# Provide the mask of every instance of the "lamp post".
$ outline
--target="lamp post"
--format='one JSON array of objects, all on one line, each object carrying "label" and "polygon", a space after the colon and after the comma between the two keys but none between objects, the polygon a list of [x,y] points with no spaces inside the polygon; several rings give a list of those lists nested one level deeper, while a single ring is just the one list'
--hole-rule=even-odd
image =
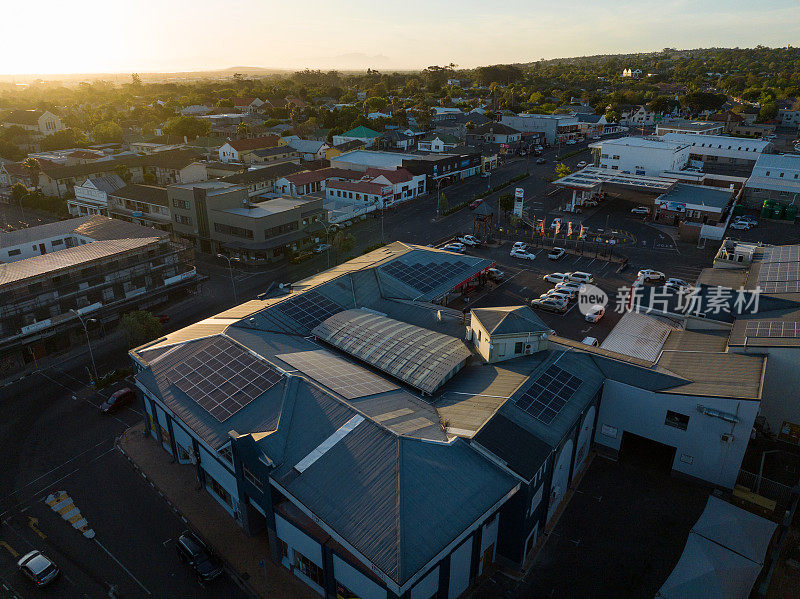
[{"label": "lamp post", "polygon": [[754,492],[759,495],[761,483],[763,478],[763,472],[765,461],[766,454],[779,453],[782,451],[779,449],[763,451],[760,464],[759,473],[757,479],[756,487],[754,490]]},{"label": "lamp post", "polygon": [[328,223],[323,220],[322,223],[325,229],[326,233],[326,245],[329,245],[326,249],[327,263],[327,268],[330,269],[330,249],[331,243],[329,231],[328,227]]},{"label": "lamp post", "polygon": [[217,257],[225,259],[228,263],[229,268],[229,272],[232,285],[234,299],[234,303],[238,303],[235,281],[233,274],[232,267],[232,261],[240,262],[240,259],[235,257],[232,258],[228,256],[218,252]]},{"label": "lamp post", "polygon": [[70,312],[74,314],[79,320],[84,330],[86,337],[90,355],[92,365],[93,375],[95,380],[98,378],[96,366],[93,354],[92,346],[88,332],[87,324],[97,322],[97,320],[95,319],[84,320],[84,319],[80,313],[74,309],[71,309]]}]

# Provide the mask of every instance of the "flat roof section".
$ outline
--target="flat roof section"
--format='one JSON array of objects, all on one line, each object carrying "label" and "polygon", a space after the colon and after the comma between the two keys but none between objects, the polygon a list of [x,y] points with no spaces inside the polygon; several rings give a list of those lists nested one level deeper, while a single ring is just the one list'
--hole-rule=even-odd
[{"label": "flat roof section", "polygon": [[733,196],[732,191],[728,189],[682,183],[676,183],[670,190],[657,198],[655,202],[669,202],[683,204],[688,208],[693,209],[706,209],[710,208],[722,211],[730,202]]},{"label": "flat roof section", "polygon": [[557,180],[553,184],[565,188],[581,190],[591,190],[606,184],[611,184],[635,190],[658,194],[665,193],[677,182],[673,179],[630,174],[593,167],[588,167]]}]

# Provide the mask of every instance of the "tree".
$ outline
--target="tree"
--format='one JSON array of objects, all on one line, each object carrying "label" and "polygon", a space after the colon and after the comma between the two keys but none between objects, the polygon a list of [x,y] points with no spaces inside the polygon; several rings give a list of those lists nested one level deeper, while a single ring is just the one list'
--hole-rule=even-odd
[{"label": "tree", "polygon": [[758,121],[762,123],[777,118],[778,110],[775,102],[770,102],[761,106],[759,110],[758,117]]},{"label": "tree", "polygon": [[338,231],[333,238],[332,243],[339,257],[352,251],[355,244],[355,238],[351,233],[344,231]]},{"label": "tree", "polygon": [[132,79],[132,86],[139,88],[142,86],[142,81],[140,75],[137,73],[133,73],[131,77]]},{"label": "tree", "polygon": [[46,136],[40,143],[41,150],[46,151],[86,146],[88,141],[84,134],[72,128],[68,128]]},{"label": "tree", "polygon": [[236,136],[242,138],[246,137],[252,132],[248,124],[242,122],[237,125],[236,130]]},{"label": "tree", "polygon": [[504,193],[499,196],[498,203],[499,201],[499,208],[506,214],[512,210],[513,210],[515,198],[511,193]]},{"label": "tree", "polygon": [[38,179],[40,171],[41,170],[38,161],[34,158],[29,157],[23,162],[23,166],[28,176],[31,183],[31,187],[36,188],[38,184]]},{"label": "tree", "polygon": [[156,182],[156,178],[154,174],[150,172],[145,172],[143,175],[143,181],[145,185],[155,185]]},{"label": "tree", "polygon": [[114,167],[114,171],[126,184],[130,182],[132,175],[127,165],[120,163],[122,164],[118,164]]},{"label": "tree", "polygon": [[169,120],[164,126],[163,130],[167,135],[171,135],[193,139],[199,136],[207,136],[211,130],[211,123],[205,119],[200,119],[189,116],[181,116]]},{"label": "tree", "polygon": [[18,161],[23,159],[26,155],[26,153],[14,144],[4,139],[0,139],[0,158],[4,158],[13,161]]},{"label": "tree", "polygon": [[11,188],[11,192],[12,198],[14,203],[21,206],[28,194],[28,190],[23,184],[19,183],[15,183]]},{"label": "tree", "polygon": [[449,208],[449,203],[444,193],[442,193],[439,199],[438,206],[440,215],[443,215],[448,212]]},{"label": "tree", "polygon": [[92,139],[97,143],[103,143],[122,142],[123,131],[121,126],[115,122],[111,121],[100,121],[92,129]]},{"label": "tree", "polygon": [[388,104],[388,100],[384,97],[378,96],[374,96],[376,97],[371,97],[364,101],[364,108],[367,113],[375,112],[383,110]]},{"label": "tree", "polygon": [[571,173],[571,169],[566,165],[562,162],[559,162],[555,168],[555,178],[558,179],[565,177]]},{"label": "tree", "polygon": [[158,318],[150,312],[141,310],[127,313],[121,318],[120,323],[122,329],[131,348],[137,347],[155,339],[161,334],[161,324]]}]

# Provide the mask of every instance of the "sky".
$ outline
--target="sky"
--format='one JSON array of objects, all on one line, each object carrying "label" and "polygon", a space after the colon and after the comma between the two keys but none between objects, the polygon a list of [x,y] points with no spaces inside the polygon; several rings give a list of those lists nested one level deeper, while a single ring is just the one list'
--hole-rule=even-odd
[{"label": "sky", "polygon": [[195,71],[244,66],[292,69],[312,68],[331,69],[409,69],[452,63],[467,68],[483,65],[598,54],[659,51],[663,48],[738,47],[800,45],[800,2],[796,0],[602,0],[562,2],[535,0],[404,0],[397,2],[366,0],[317,1],[255,0],[240,2],[213,0],[42,0],[14,4],[14,11],[4,11],[0,51],[0,74],[28,74]]}]

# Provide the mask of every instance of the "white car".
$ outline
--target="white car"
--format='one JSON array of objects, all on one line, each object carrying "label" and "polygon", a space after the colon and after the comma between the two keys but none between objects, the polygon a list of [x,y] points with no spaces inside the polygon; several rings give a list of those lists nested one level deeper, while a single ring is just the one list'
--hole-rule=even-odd
[{"label": "white car", "polygon": [[482,172],[480,175],[481,178],[487,178],[491,176],[490,172]]},{"label": "white car", "polygon": [[475,237],[471,235],[464,235],[457,238],[459,242],[469,246],[479,246],[481,243],[481,241]]},{"label": "white car", "polygon": [[489,268],[486,272],[488,278],[495,281],[499,281],[503,279],[504,275],[503,271],[496,268]]},{"label": "white car", "polygon": [[650,211],[647,207],[642,206],[638,206],[630,210],[631,214],[643,215],[647,215],[651,212]]},{"label": "white car", "polygon": [[575,297],[583,288],[583,283],[572,281],[567,281],[556,284],[555,289],[565,291],[571,294],[571,297]]},{"label": "white car", "polygon": [[596,207],[598,206],[598,202],[594,200],[585,200],[582,205],[585,207]]},{"label": "white car", "polygon": [[679,291],[688,287],[690,285],[685,281],[681,279],[672,277],[674,278],[668,278],[664,285],[666,288],[674,290]]},{"label": "white car", "polygon": [[512,249],[515,250],[519,249],[520,250],[526,250],[527,248],[527,244],[523,242],[518,241],[513,244]]},{"label": "white car", "polygon": [[598,347],[599,343],[597,339],[593,337],[585,337],[582,341],[581,343],[590,346],[594,347]]},{"label": "white car", "polygon": [[558,260],[566,254],[566,250],[563,248],[553,247],[549,252],[547,258],[553,260]]},{"label": "white car", "polygon": [[577,143],[574,139],[569,139],[565,141],[566,145],[573,145]]},{"label": "white car", "polygon": [[527,252],[526,250],[520,249],[512,249],[510,253],[511,257],[520,259],[533,260],[537,257],[535,254]]},{"label": "white car", "polygon": [[555,273],[551,273],[543,276],[543,280],[552,283],[558,283],[563,282],[568,280],[568,273],[561,273],[557,272]]},{"label": "white car", "polygon": [[605,312],[605,308],[600,305],[594,305],[585,316],[585,321],[592,323],[596,323],[603,318]]},{"label": "white car", "polygon": [[576,272],[568,273],[567,278],[570,281],[589,284],[594,282],[593,276],[589,273],[580,271],[574,271]]},{"label": "white car", "polygon": [[734,219],[735,221],[739,221],[748,222],[752,227],[758,226],[758,221],[753,217],[749,215],[741,215],[743,216],[739,216]]},{"label": "white car", "polygon": [[751,228],[751,224],[746,221],[733,221],[728,227],[735,230],[748,230]]},{"label": "white car", "polygon": [[659,281],[665,279],[665,273],[651,269],[645,269],[638,271],[637,276],[646,282],[651,281]]},{"label": "white car", "polygon": [[581,161],[577,163],[576,168],[582,169],[583,168],[587,166],[587,164],[585,161]]},{"label": "white car", "polygon": [[535,299],[531,301],[531,307],[562,313],[566,311],[567,307],[567,301],[553,297],[548,297],[543,299]]},{"label": "white car", "polygon": [[446,245],[442,248],[443,250],[460,253],[464,253],[466,251],[466,247],[464,244],[460,243],[453,242]]},{"label": "white car", "polygon": [[575,298],[566,290],[556,289],[552,289],[547,292],[539,296],[541,300],[549,297],[554,297],[568,302]]}]

